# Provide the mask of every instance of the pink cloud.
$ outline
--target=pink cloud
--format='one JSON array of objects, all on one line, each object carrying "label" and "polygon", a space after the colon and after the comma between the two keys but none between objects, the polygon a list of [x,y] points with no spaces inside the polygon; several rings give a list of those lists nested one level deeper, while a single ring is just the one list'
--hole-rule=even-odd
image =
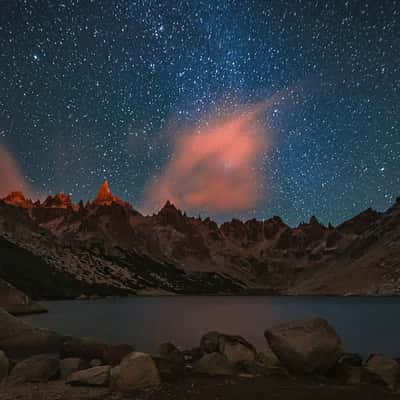
[{"label": "pink cloud", "polygon": [[7,196],[10,192],[15,191],[20,191],[24,193],[27,197],[35,198],[36,194],[32,187],[24,176],[16,160],[6,148],[0,144],[0,198]]},{"label": "pink cloud", "polygon": [[221,214],[248,210],[256,205],[259,200],[265,196],[264,179],[260,172],[261,160],[263,155],[271,148],[271,134],[261,121],[263,112],[267,106],[265,102],[254,106],[239,113],[233,113],[221,119],[214,119],[200,129],[189,130],[179,135],[174,144],[173,158],[165,165],[162,173],[148,184],[145,193],[144,203],[146,211],[157,211],[168,199],[178,207],[186,211],[203,211],[213,214]]}]

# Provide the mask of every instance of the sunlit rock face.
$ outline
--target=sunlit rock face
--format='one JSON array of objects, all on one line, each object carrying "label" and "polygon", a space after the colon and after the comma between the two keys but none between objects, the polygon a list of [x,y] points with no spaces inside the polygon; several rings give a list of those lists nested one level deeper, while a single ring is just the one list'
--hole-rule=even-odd
[{"label": "sunlit rock face", "polygon": [[110,206],[113,202],[117,203],[122,201],[117,197],[113,195],[110,189],[109,182],[106,180],[101,186],[98,192],[97,196],[93,202],[93,204],[106,206]]}]

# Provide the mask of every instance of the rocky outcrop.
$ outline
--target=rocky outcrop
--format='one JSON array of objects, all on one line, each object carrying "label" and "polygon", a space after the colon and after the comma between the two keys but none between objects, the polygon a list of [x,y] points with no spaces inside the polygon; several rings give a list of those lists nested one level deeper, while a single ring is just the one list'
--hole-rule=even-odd
[{"label": "rocky outcrop", "polygon": [[54,332],[34,328],[22,321],[12,316],[4,310],[0,308],[0,348],[10,357],[19,357],[36,354],[47,353],[58,353],[63,339],[61,336]]},{"label": "rocky outcrop", "polygon": [[366,362],[365,367],[367,381],[368,380],[372,382],[381,383],[387,386],[392,390],[396,389],[399,385],[400,381],[400,367],[399,363],[395,360],[389,358],[379,354],[375,354],[370,356]]},{"label": "rocky outcrop", "polygon": [[13,315],[22,315],[48,312],[43,306],[38,303],[32,301],[29,296],[17,289],[12,285],[0,278],[0,307],[4,309]]},{"label": "rocky outcrop", "polygon": [[333,367],[339,358],[342,351],[341,341],[334,329],[330,326],[328,322],[320,318],[313,318],[313,319],[293,321],[279,325],[265,331],[265,336],[271,348],[285,367],[296,373],[307,374],[323,374]]},{"label": "rocky outcrop", "polygon": [[13,383],[38,382],[45,382],[49,380],[58,376],[59,372],[59,359],[51,355],[42,354],[30,357],[16,364],[16,365],[11,371],[9,378]]},{"label": "rocky outcrop", "polygon": [[73,373],[67,378],[66,383],[73,385],[90,386],[98,386],[103,387],[108,385],[110,381],[110,375],[111,367],[106,365],[104,366],[100,366],[94,367],[87,369],[81,370]]},{"label": "rocky outcrop", "polygon": [[116,377],[115,380],[115,389],[123,393],[130,393],[140,389],[157,386],[161,383],[159,372],[155,363],[149,354],[134,352],[125,357],[122,361],[117,372],[115,372]]}]

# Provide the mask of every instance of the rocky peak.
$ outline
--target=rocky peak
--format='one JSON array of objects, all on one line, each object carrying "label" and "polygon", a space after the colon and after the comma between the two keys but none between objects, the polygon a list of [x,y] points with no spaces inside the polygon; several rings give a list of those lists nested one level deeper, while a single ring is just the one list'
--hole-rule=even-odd
[{"label": "rocky peak", "polygon": [[24,208],[28,208],[32,207],[33,203],[30,199],[26,199],[22,192],[18,191],[11,192],[8,196],[3,199],[4,202],[10,205],[12,205]]},{"label": "rocky peak", "polygon": [[173,214],[178,215],[182,215],[181,211],[175,207],[175,205],[168,200],[167,200],[165,204],[161,209],[158,214],[159,215],[169,215]]},{"label": "rocky peak", "polygon": [[109,206],[113,203],[123,204],[121,203],[123,203],[118,197],[113,195],[110,189],[109,183],[106,179],[103,184],[101,186],[98,192],[97,196],[93,202],[96,205]]},{"label": "rocky peak", "polygon": [[71,208],[73,204],[71,199],[70,196],[64,193],[60,193],[53,196],[48,196],[45,201],[44,200],[43,206],[47,208]]}]

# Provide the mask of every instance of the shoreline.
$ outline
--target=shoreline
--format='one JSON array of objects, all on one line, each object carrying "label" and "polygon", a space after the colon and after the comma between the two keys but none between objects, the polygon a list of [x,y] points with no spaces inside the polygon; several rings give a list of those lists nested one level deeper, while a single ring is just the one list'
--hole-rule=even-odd
[{"label": "shoreline", "polygon": [[305,399],[309,400],[332,399],[374,399],[391,400],[400,399],[400,360],[374,354],[366,358],[354,353],[346,353],[340,338],[327,321],[318,317],[282,323],[264,331],[265,343],[262,349],[255,347],[243,337],[213,331],[203,334],[197,347],[182,351],[170,342],[161,343],[153,353],[142,353],[128,344],[109,344],[90,338],[63,336],[55,332],[35,328],[0,309],[0,323],[5,329],[0,332],[0,384],[0,400],[58,400],[62,398],[70,400],[98,399],[111,400],[121,399],[164,400],[198,400],[205,399],[238,400],[247,397],[254,399],[271,398],[285,400]]}]

